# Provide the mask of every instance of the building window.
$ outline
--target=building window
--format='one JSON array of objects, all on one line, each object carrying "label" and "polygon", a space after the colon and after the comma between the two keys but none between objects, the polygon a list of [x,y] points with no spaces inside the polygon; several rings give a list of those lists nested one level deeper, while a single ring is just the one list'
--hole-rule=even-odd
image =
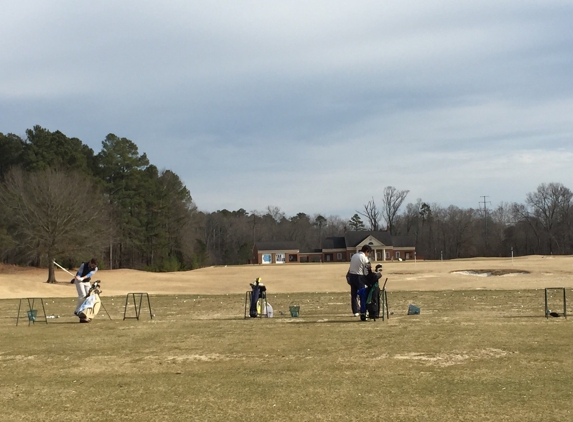
[{"label": "building window", "polygon": [[398,251],[396,251],[396,258],[400,258],[400,252]]},{"label": "building window", "polygon": [[342,253],[337,253],[337,261],[341,261],[342,259]]},{"label": "building window", "polygon": [[270,254],[262,254],[262,263],[264,264],[268,264],[272,263],[272,255]]},{"label": "building window", "polygon": [[297,262],[297,255],[291,254],[289,254],[289,262]]},{"label": "building window", "polygon": [[286,258],[284,253],[277,253],[276,256],[276,263],[278,264],[282,264],[286,262]]},{"label": "building window", "polygon": [[390,257],[389,252],[386,252],[385,255],[386,259],[389,259]]}]

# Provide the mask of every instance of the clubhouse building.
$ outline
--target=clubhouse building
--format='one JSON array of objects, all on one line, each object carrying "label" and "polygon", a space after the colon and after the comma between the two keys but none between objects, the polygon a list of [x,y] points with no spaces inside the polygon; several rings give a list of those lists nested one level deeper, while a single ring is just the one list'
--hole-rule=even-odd
[{"label": "clubhouse building", "polygon": [[253,249],[253,258],[250,263],[257,264],[276,264],[306,262],[349,262],[352,255],[360,251],[364,245],[369,245],[373,250],[371,261],[408,260],[415,258],[415,248],[413,239],[406,236],[392,236],[388,231],[350,231],[339,237],[327,237],[322,242],[322,248],[310,251],[300,251],[297,242],[290,241],[264,242],[256,242]]}]

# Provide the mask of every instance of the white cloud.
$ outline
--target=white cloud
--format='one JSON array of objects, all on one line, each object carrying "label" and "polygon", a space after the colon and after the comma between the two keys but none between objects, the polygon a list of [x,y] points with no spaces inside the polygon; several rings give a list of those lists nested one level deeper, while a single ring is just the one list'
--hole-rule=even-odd
[{"label": "white cloud", "polygon": [[0,28],[0,131],[20,133],[36,124],[82,139],[97,151],[107,132],[132,139],[156,166],[174,170],[187,185],[200,209],[263,209],[271,203],[294,215],[298,212],[334,214],[347,218],[389,184],[412,192],[407,199],[475,207],[481,195],[490,195],[492,201],[520,201],[540,183],[554,181],[573,187],[571,176],[573,88],[570,70],[573,65],[573,33],[569,30],[573,6],[570,1],[491,1],[472,3],[444,0],[389,2],[369,1],[200,1],[101,1],[89,3],[59,0],[24,0],[3,5],[3,24]]}]

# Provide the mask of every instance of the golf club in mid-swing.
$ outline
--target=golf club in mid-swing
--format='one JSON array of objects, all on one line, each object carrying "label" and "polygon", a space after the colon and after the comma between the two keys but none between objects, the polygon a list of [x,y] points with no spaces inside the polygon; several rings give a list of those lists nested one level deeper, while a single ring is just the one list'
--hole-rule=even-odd
[{"label": "golf club in mid-swing", "polygon": [[[75,278],[75,275],[60,265],[54,260],[53,263],[58,267],[63,270],[70,275]],[[100,302],[100,306],[104,309],[110,320],[112,319],[111,316],[101,301]],[[99,287],[99,284],[98,285]]]},{"label": "golf club in mid-swing", "polygon": [[73,277],[75,277],[75,274],[73,274],[69,271],[60,265],[54,260],[53,263],[58,267],[63,270],[67,273]]}]

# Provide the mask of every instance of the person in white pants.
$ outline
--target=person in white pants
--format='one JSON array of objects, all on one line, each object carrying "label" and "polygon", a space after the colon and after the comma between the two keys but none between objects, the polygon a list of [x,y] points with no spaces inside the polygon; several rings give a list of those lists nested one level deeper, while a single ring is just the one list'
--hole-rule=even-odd
[{"label": "person in white pants", "polygon": [[93,258],[88,262],[82,263],[78,270],[74,279],[75,284],[78,295],[78,299],[75,314],[77,314],[77,311],[84,301],[87,294],[91,286],[90,281],[91,277],[98,271],[97,262],[95,258]]}]

